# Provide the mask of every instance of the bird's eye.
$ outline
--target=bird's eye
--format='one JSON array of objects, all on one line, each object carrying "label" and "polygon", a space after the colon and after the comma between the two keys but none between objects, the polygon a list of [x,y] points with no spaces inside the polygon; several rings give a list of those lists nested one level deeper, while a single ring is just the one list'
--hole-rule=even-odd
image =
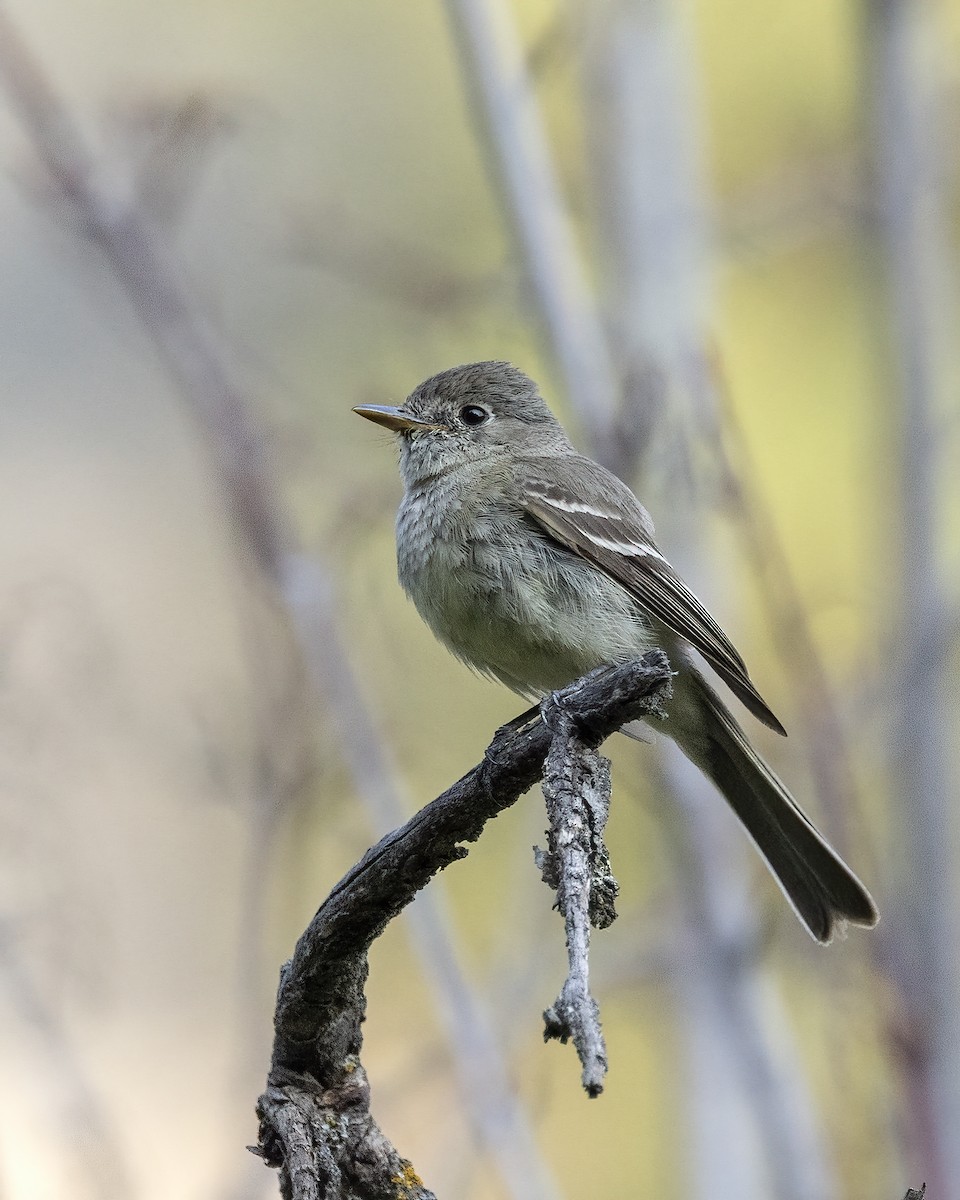
[{"label": "bird's eye", "polygon": [[482,407],[477,405],[467,405],[461,409],[459,415],[461,420],[465,425],[474,427],[483,424],[487,419],[489,415],[488,411]]}]

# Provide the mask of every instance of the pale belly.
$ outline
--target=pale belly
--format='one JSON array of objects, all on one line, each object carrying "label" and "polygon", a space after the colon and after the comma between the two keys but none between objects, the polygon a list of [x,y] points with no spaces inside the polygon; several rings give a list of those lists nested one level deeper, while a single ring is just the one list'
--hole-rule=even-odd
[{"label": "pale belly", "polygon": [[[398,563],[401,582],[432,631],[454,654],[476,670],[496,678],[521,695],[535,696],[562,686],[599,665],[632,657],[654,644],[653,636],[630,595],[614,581],[531,528],[522,555],[514,550],[515,539],[505,537],[503,524],[493,519],[473,525],[476,535],[469,543],[457,542],[417,525],[417,535],[398,538]],[[405,519],[402,508],[398,525]]]}]

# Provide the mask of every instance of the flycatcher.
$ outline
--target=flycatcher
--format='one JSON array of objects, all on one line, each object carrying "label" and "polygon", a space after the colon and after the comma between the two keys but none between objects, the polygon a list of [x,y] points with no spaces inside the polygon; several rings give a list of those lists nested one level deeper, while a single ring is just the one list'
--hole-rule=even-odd
[{"label": "flycatcher", "polygon": [[425,381],[398,407],[363,405],[353,411],[397,433],[405,492],[396,522],[399,580],[433,633],[463,662],[529,698],[566,685],[595,668],[660,646],[677,674],[665,721],[650,720],[652,727],[670,736],[721,791],[747,830],[801,920],[818,942],[829,942],[838,922],[874,926],[879,916],[870,894],[799,808],[783,784],[752,747],[743,730],[700,670],[695,650],[757,719],[783,735],[784,729],[756,689],[737,650],[657,548],[651,518],[629,489],[605,468],[577,453],[531,379],[507,362],[485,362],[451,368]]}]

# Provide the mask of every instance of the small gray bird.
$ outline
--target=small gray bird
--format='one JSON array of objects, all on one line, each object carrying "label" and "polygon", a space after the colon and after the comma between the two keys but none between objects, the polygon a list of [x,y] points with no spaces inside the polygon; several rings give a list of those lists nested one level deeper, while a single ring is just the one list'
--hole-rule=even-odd
[{"label": "small gray bird", "polygon": [[698,668],[696,650],[756,718],[781,734],[786,732],[753,685],[740,654],[657,548],[650,516],[627,487],[603,467],[576,452],[531,379],[507,362],[483,362],[451,368],[423,382],[400,407],[360,405],[354,411],[398,434],[404,494],[396,524],[400,582],[435,635],[462,661],[529,698],[563,686],[601,665],[633,657],[654,646],[665,650],[677,675],[665,722],[654,722],[719,788],[759,849],[792,906],[817,941],[828,943],[838,922],[875,926],[879,915],[870,894],[802,812],[782,783],[751,746],[745,733]]}]

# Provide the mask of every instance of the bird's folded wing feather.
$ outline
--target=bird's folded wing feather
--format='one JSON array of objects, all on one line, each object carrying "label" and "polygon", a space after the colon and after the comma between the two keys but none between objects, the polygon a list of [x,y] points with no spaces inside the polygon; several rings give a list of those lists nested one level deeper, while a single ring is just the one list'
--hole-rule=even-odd
[{"label": "bird's folded wing feather", "polygon": [[570,471],[567,459],[551,460],[548,469],[532,469],[522,481],[522,500],[529,516],[552,538],[605,572],[634,596],[640,607],[692,644],[705,658],[734,693],[760,721],[782,734],[786,731],[754,687],[741,656],[696,596],[692,593],[655,546],[649,516],[623,484],[592,461],[578,456],[575,461],[583,470]]}]

